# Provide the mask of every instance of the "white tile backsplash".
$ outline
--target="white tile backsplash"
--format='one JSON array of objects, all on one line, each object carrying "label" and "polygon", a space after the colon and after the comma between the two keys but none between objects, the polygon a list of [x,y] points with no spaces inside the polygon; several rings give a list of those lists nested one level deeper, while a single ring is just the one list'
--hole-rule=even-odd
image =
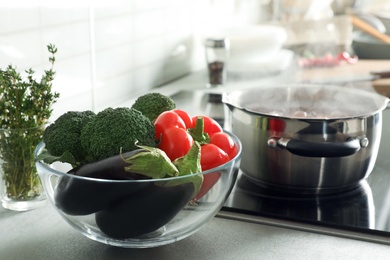
[{"label": "white tile backsplash", "polygon": [[125,14],[130,15],[133,13],[134,9],[134,3],[133,5],[134,0],[115,0],[107,1],[103,1],[107,4],[103,5],[98,5],[93,7],[93,11],[95,18],[103,18],[114,17],[116,16]]},{"label": "white tile backsplash", "polygon": [[30,67],[40,65],[42,62],[42,50],[43,50],[41,42],[40,30],[35,29],[28,31],[23,31],[19,33],[13,34],[0,34],[0,67],[4,68],[9,64],[11,64],[18,67],[19,69],[24,70]]},{"label": "white tile backsplash", "polygon": [[[170,81],[188,73],[192,68],[191,61],[193,48],[192,33],[185,29],[169,32],[165,36],[165,55],[164,60],[165,64],[164,69],[165,80]],[[180,67],[176,66],[181,63]]]},{"label": "white tile backsplash", "polygon": [[164,61],[160,61],[162,62],[157,62],[145,67],[135,69],[134,71],[133,78],[133,85],[132,89],[133,89],[135,94],[139,94],[146,91],[146,90],[151,89],[155,86],[156,86],[160,85],[164,83],[164,65],[165,65]]},{"label": "white tile backsplash", "polygon": [[88,21],[89,17],[89,9],[87,6],[81,7],[63,7],[45,6],[41,6],[40,9],[40,17],[42,25],[47,26],[51,26],[60,25],[83,21]]},{"label": "white tile backsplash", "polygon": [[153,9],[153,10],[145,12],[136,13],[134,17],[134,40],[138,40],[157,35],[163,34],[167,30],[166,26],[165,13],[165,9]]},{"label": "white tile backsplash", "polygon": [[49,27],[42,29],[42,47],[45,52],[47,52],[47,45],[50,43],[55,44],[58,50],[55,58],[59,61],[73,56],[82,55],[87,52],[90,52],[91,47],[90,28],[88,20],[80,20],[82,21],[65,24],[62,24],[58,26],[53,27]]},{"label": "white tile backsplash", "polygon": [[155,0],[134,0],[134,10],[138,12],[153,9],[160,9],[165,6],[167,5],[167,1]]},{"label": "white tile backsplash", "polygon": [[133,39],[132,34],[133,36],[134,21],[133,17],[128,15],[121,15],[117,16],[95,20],[94,25],[95,45],[97,50],[113,47],[126,43],[130,43]]},{"label": "white tile backsplash", "polygon": [[60,102],[62,98],[70,98],[78,95],[85,92],[90,92],[93,87],[92,76],[92,70],[90,64],[91,56],[90,58],[90,53],[85,53],[73,57],[61,60],[58,60],[55,62],[54,69],[56,71],[55,84],[53,84],[56,91],[58,91],[61,95]]},{"label": "white tile backsplash", "polygon": [[165,0],[127,0],[97,1],[79,0],[56,5],[55,2],[31,0],[27,6],[7,7],[0,4],[0,68],[12,63],[23,69],[30,68],[41,70],[47,68],[49,54],[46,47],[50,42],[58,47],[55,66],[56,78],[54,82],[55,90],[61,93],[60,99],[54,106],[53,119],[69,110],[99,110],[106,106],[112,106],[184,75],[198,67],[193,58],[193,51],[203,47],[195,46],[194,35],[198,35],[195,30],[208,19],[205,15],[211,14],[207,9],[213,0]]},{"label": "white tile backsplash", "polygon": [[131,82],[133,82],[133,73],[125,73],[115,77],[104,80],[100,80],[96,83],[95,94],[95,100],[94,100],[97,110],[101,110],[108,106],[115,106],[116,104],[124,102],[131,97],[134,90]]},{"label": "white tile backsplash", "polygon": [[187,31],[191,32],[192,18],[192,5],[188,4],[185,3],[188,1],[183,1],[183,3],[179,5],[170,6],[165,9],[165,30],[168,31],[173,31],[182,30],[184,27]]},{"label": "white tile backsplash", "polygon": [[140,40],[134,43],[134,63],[135,67],[139,68],[140,67],[144,67],[159,61],[163,60],[166,52],[164,39],[164,35],[160,35],[144,40]]},{"label": "white tile backsplash", "polygon": [[52,122],[54,120],[64,113],[68,111],[80,111],[89,110],[93,107],[93,103],[90,90],[85,92],[82,92],[77,95],[75,95],[72,97],[61,97],[58,102],[53,105],[53,111],[51,119]]},{"label": "white tile backsplash", "polygon": [[124,44],[116,47],[102,50],[96,50],[96,80],[102,80],[113,77],[118,76],[124,73],[130,73],[133,68],[133,53],[131,44]]},{"label": "white tile backsplash", "polygon": [[38,7],[30,7],[26,8],[20,7],[21,8],[6,7],[2,7],[2,4],[0,2],[0,35],[2,36],[3,34],[12,33],[29,30],[36,29],[40,27],[40,13]]}]

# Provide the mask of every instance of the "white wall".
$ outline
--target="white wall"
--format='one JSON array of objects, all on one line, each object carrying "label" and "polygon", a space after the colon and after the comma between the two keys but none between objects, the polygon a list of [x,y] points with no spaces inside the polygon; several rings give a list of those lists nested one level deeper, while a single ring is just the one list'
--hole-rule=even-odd
[{"label": "white wall", "polygon": [[70,110],[84,110],[89,109],[97,111],[108,106],[113,106],[139,94],[189,73],[205,66],[204,57],[200,35],[202,31],[215,25],[244,23],[258,19],[258,7],[270,0],[58,0],[18,0],[6,1],[0,0],[0,67],[4,67],[11,63],[21,70],[32,68],[38,72],[49,68],[47,44],[51,43],[57,45],[58,51],[56,56],[54,89],[62,94],[54,108],[53,119]]}]

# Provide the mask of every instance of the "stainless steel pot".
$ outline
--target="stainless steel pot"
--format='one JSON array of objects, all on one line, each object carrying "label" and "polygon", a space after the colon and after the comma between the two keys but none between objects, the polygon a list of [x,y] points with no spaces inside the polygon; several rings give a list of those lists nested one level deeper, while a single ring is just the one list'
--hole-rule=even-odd
[{"label": "stainless steel pot", "polygon": [[232,131],[241,139],[243,148],[241,168],[244,174],[255,183],[265,187],[291,192],[318,194],[337,192],[352,188],[369,175],[374,166],[378,152],[382,129],[382,110],[385,109],[389,100],[385,97],[375,93],[346,87],[309,85],[285,85],[250,89],[243,91],[235,91],[224,94],[223,101],[229,109],[229,115],[227,119]]}]

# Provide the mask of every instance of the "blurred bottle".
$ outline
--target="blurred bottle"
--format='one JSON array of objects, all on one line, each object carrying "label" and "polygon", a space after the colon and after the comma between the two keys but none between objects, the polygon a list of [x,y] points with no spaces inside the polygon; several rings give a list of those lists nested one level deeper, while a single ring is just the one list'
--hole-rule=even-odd
[{"label": "blurred bottle", "polygon": [[224,85],[226,81],[226,66],[229,54],[229,40],[225,38],[208,38],[205,42],[205,48],[207,65],[208,73],[208,82],[207,87],[216,87]]}]

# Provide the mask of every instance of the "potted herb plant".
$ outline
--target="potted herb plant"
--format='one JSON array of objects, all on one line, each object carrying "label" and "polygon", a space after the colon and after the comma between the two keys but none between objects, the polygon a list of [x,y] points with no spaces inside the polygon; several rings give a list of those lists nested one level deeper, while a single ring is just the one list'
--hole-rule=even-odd
[{"label": "potted herb plant", "polygon": [[57,101],[59,94],[52,91],[52,84],[55,74],[53,68],[57,49],[54,45],[50,44],[46,47],[51,54],[49,60],[51,64],[51,69],[45,70],[39,81],[35,77],[35,71],[31,69],[25,71],[26,75],[24,77],[11,65],[4,69],[0,69],[0,118],[1,122],[0,137],[0,173],[1,177],[0,194],[3,207],[8,209],[21,211],[31,209],[42,204],[45,200],[45,194],[42,188],[35,166],[33,152],[36,146],[42,138],[44,127],[52,113],[52,104]]}]

